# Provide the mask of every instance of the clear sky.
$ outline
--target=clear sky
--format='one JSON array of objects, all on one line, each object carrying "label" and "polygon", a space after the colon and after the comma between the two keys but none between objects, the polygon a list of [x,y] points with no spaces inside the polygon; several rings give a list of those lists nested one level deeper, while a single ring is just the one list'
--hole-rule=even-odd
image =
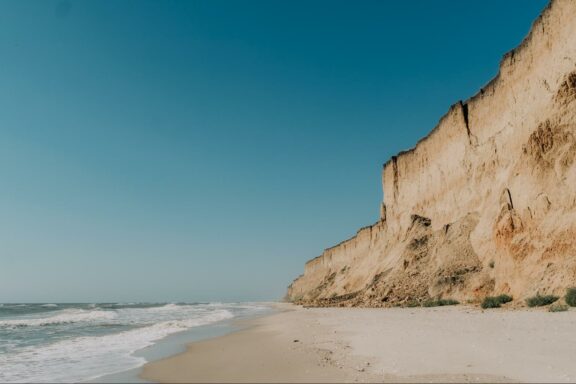
[{"label": "clear sky", "polygon": [[453,102],[472,96],[495,75],[501,56],[520,42],[547,1],[543,0],[297,1],[169,1],[102,1],[4,0],[0,2],[0,302],[261,300],[281,298],[287,285],[303,271],[305,261],[378,219],[381,190],[381,166],[390,156],[412,146],[432,129]]}]

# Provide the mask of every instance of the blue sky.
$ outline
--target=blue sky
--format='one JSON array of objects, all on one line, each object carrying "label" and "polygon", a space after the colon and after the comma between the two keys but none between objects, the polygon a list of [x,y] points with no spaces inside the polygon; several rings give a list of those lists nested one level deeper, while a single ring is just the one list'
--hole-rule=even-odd
[{"label": "blue sky", "polygon": [[326,1],[146,1],[102,1],[3,0],[0,5],[0,302],[262,300],[280,298],[293,278],[302,273],[305,261],[320,254],[323,249],[353,235],[358,228],[376,221],[382,196],[380,175],[382,164],[391,156],[410,146],[432,129],[451,104],[474,94],[496,74],[500,57],[520,42],[546,4],[546,0]]}]

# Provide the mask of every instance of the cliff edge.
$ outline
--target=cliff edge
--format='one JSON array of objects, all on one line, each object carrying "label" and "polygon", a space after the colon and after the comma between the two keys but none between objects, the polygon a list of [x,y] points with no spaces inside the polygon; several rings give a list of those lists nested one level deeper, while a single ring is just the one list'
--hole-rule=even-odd
[{"label": "cliff edge", "polygon": [[528,35],[518,47],[503,57],[498,75],[471,99],[454,104],[435,128],[412,149],[391,158],[383,167],[382,178],[384,194],[379,222],[359,230],[356,236],[324,251],[322,255],[306,263],[305,272],[289,286],[287,296],[289,300],[307,305],[386,306],[425,301],[431,298],[448,297],[462,301],[478,300],[487,295],[505,293],[521,298],[537,294],[562,294],[567,287],[576,286],[576,0],[552,0],[533,25]]}]

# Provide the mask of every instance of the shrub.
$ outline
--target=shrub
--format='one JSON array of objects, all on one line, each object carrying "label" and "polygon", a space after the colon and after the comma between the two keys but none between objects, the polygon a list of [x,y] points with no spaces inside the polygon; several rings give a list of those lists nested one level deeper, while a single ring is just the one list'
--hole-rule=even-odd
[{"label": "shrub", "polygon": [[566,303],[570,306],[575,307],[576,307],[576,287],[571,287],[573,288],[568,288],[567,291],[565,298]]},{"label": "shrub", "polygon": [[481,305],[481,307],[485,309],[490,308],[499,308],[501,305],[512,301],[514,299],[510,296],[505,294],[501,294],[501,295],[493,297],[491,296],[485,297]]},{"label": "shrub", "polygon": [[501,304],[504,304],[513,301],[513,298],[510,296],[505,294],[501,294],[501,295],[495,297],[500,301]]},{"label": "shrub", "polygon": [[496,297],[492,297],[488,296],[487,298],[486,296],[481,304],[481,306],[483,309],[494,308],[498,308],[502,305],[501,304],[500,300]]},{"label": "shrub", "polygon": [[545,306],[553,303],[559,299],[559,297],[557,296],[550,295],[542,296],[538,294],[537,295],[526,299],[526,304],[530,307]]},{"label": "shrub", "polygon": [[495,262],[494,261],[490,261],[489,266],[490,268],[494,268],[495,264]]},{"label": "shrub", "polygon": [[444,306],[453,305],[457,305],[460,303],[456,300],[450,299],[438,299],[434,300],[429,300],[423,303],[422,306],[425,307],[431,307]]},{"label": "shrub", "polygon": [[452,299],[442,299],[438,301],[438,302],[440,306],[445,306],[456,305],[460,304],[459,301]]},{"label": "shrub", "polygon": [[554,304],[549,307],[549,312],[561,312],[568,311],[569,307],[568,306],[563,304],[557,303],[558,304]]}]

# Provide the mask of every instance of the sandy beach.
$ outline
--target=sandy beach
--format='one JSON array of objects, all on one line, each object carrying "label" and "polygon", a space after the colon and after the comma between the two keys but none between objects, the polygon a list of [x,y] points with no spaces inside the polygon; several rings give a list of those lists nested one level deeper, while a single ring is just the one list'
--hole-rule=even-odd
[{"label": "sandy beach", "polygon": [[285,304],[279,313],[245,322],[243,330],[221,337],[189,344],[187,352],[145,365],[140,377],[153,382],[571,382],[576,381],[576,366],[573,359],[576,354],[576,312],[550,313],[543,310],[511,310],[502,309],[487,311],[465,306],[434,308],[403,308],[381,309],[351,308],[303,308]]}]

